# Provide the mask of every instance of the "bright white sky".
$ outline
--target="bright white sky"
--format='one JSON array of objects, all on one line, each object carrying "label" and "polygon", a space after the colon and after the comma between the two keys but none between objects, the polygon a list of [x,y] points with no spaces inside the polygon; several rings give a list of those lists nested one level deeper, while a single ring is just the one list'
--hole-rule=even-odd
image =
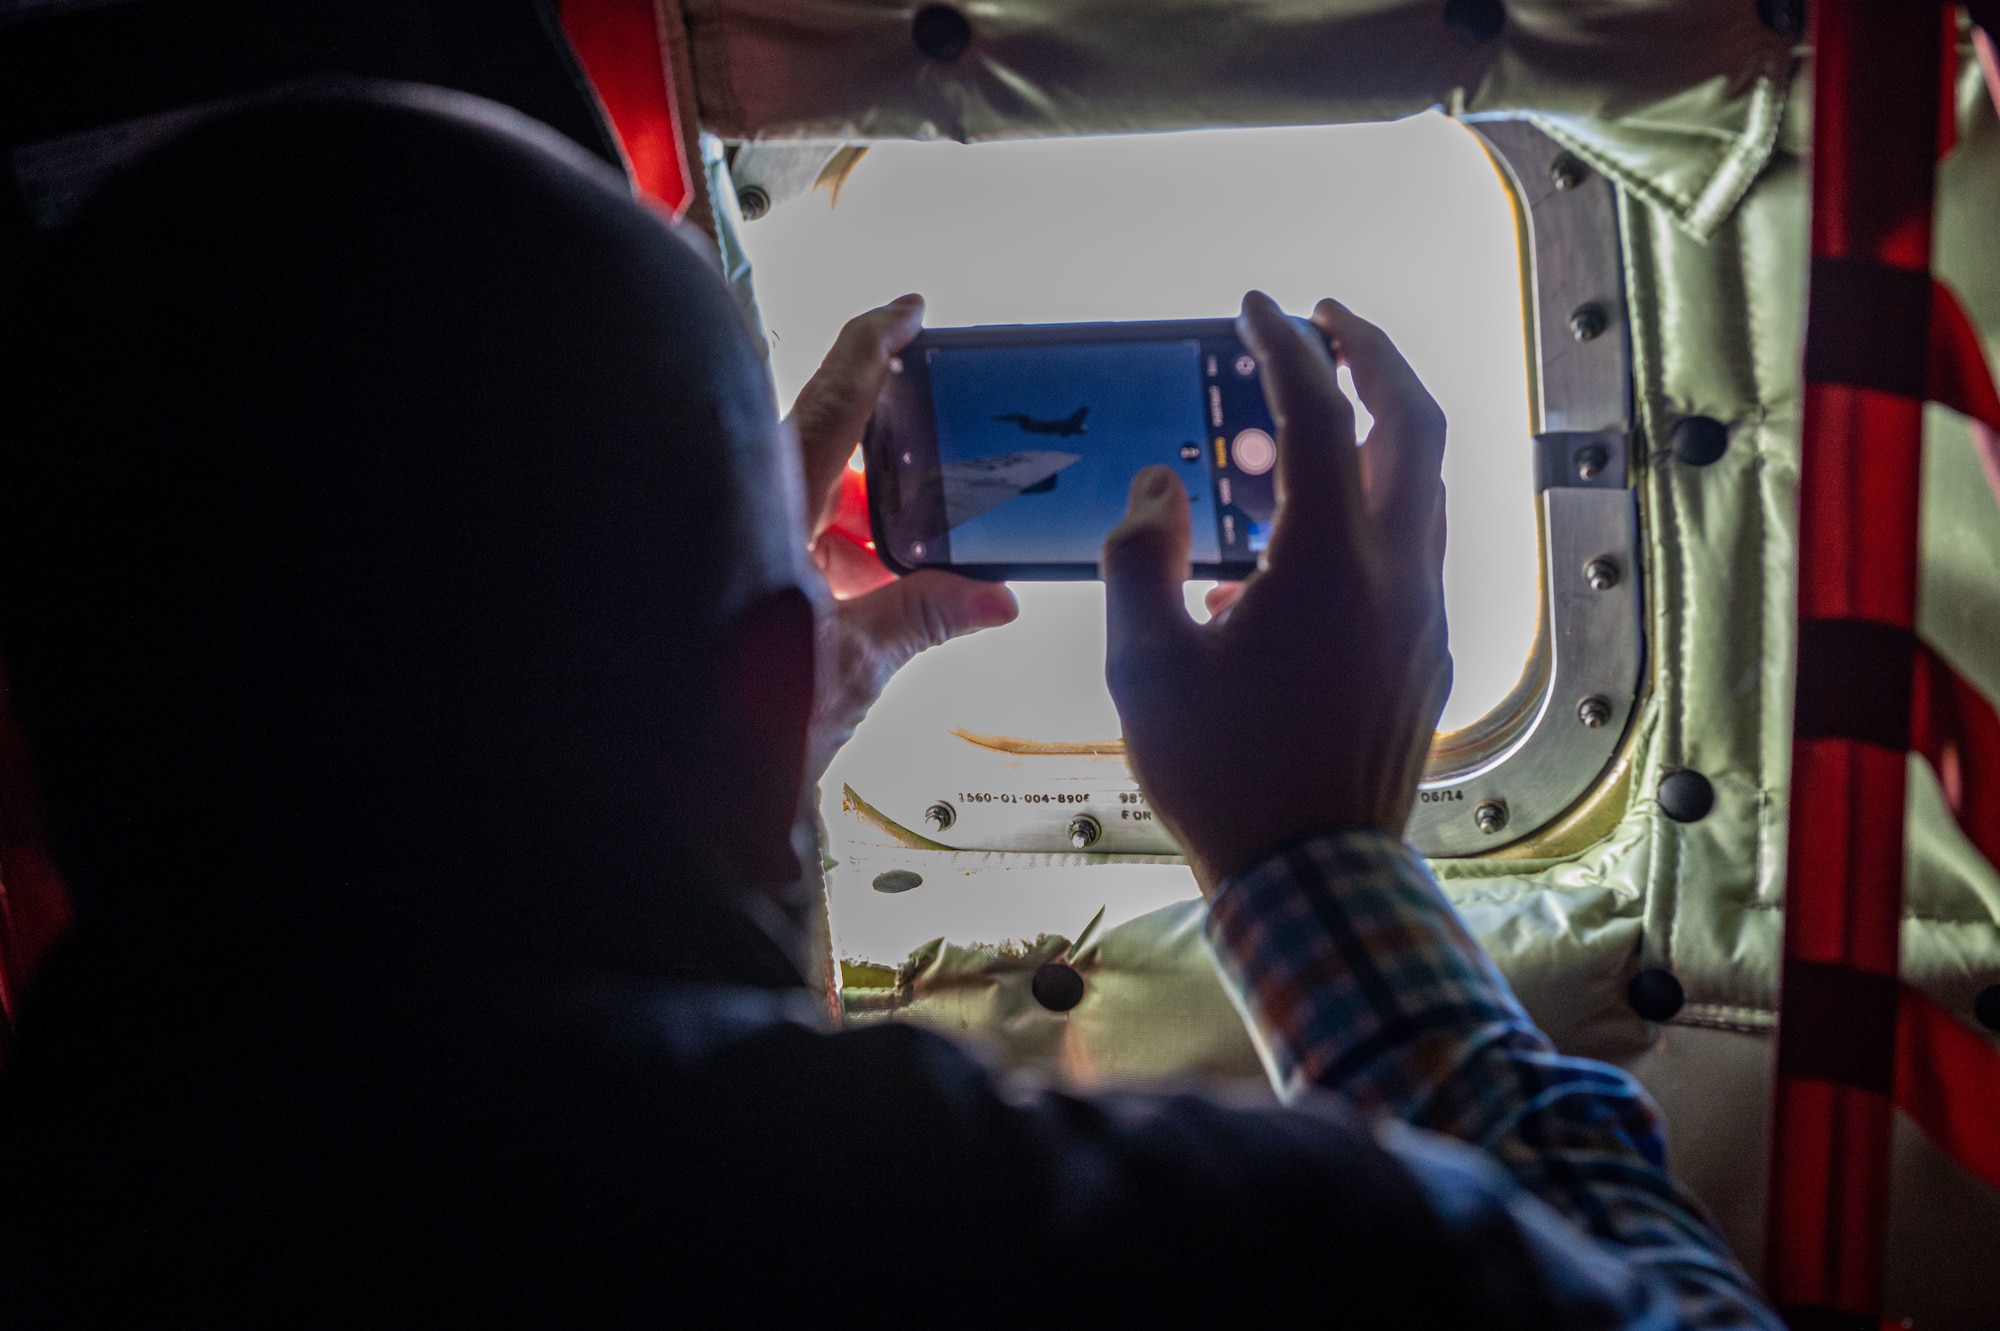
[{"label": "bright white sky", "polygon": [[[875,146],[850,177],[835,209],[823,192],[789,202],[744,228],[781,403],[789,404],[847,317],[913,289],[927,296],[931,326],[1233,316],[1245,289],[1258,286],[1301,315],[1328,294],[1387,329],[1447,412],[1450,543],[1445,576],[1457,681],[1442,724],[1459,727],[1490,709],[1517,680],[1534,635],[1537,564],[1519,266],[1511,204],[1472,134],[1435,112],[1390,124],[1206,132],[982,144],[898,143]],[[1017,584],[1024,610],[1017,624],[929,652],[894,681],[841,763],[890,760],[916,727],[932,733],[953,727],[1043,739],[1112,738],[1119,727],[1102,679],[1102,588],[1089,584]]]}]

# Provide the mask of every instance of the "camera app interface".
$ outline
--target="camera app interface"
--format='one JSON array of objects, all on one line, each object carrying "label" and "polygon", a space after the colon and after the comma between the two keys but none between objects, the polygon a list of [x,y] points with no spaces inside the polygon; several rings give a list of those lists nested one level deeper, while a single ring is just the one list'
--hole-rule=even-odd
[{"label": "camera app interface", "polygon": [[1233,342],[1188,341],[1026,346],[939,347],[926,350],[950,561],[957,564],[1096,563],[1105,537],[1124,517],[1132,477],[1146,466],[1163,463],[1177,470],[1190,497],[1194,562],[1209,563],[1250,560],[1268,538],[1276,449],[1254,362]]}]

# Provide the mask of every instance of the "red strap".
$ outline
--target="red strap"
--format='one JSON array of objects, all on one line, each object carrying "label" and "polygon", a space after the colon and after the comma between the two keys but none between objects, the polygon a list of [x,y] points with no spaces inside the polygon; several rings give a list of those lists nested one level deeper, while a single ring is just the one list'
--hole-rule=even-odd
[{"label": "red strap", "polygon": [[[1898,0],[1820,0],[1812,6],[1814,81],[1811,252],[1799,490],[1800,713],[1817,723],[1794,733],[1782,990],[1770,1159],[1768,1287],[1797,1322],[1870,1326],[1880,1317],[1895,1053],[1907,736],[1880,719],[1907,717],[1914,684],[1909,645],[1916,605],[1923,401],[1927,386],[1930,244],[1942,74],[1940,8]],[[1838,686],[1844,672],[1803,658],[1806,642],[1852,639],[1881,646],[1870,677],[1899,694],[1874,703]]]},{"label": "red strap", "polygon": [[[1990,29],[1983,25],[1974,30],[1972,35],[1975,53],[1982,70],[1984,81],[1989,97],[1996,111],[2000,111],[2000,53],[1996,53]],[[1991,22],[2000,23],[2000,3],[1989,6],[1992,11]]]},{"label": "red strap", "polygon": [[2000,502],[2000,397],[1987,364],[1980,334],[1950,289],[1934,281],[1931,298],[1929,336],[1928,396],[1934,401],[1951,408],[1968,418],[1974,443],[1996,502]]},{"label": "red strap", "polygon": [[667,55],[664,21],[655,0],[561,0],[561,23],[622,143],[639,191],[680,217],[695,198],[691,154],[676,98],[676,88]]},{"label": "red strap", "polygon": [[1995,430],[2000,430],[2000,396],[1988,367],[1981,335],[1949,287],[1934,280],[1932,284],[1928,334],[1929,361],[1927,386],[1929,398]]},{"label": "red strap", "polygon": [[1899,1006],[1895,1101],[1932,1142],[1967,1171],[2000,1189],[2000,1050],[1922,993],[1905,985]]},{"label": "red strap", "polygon": [[1936,773],[1951,811],[1966,836],[1990,863],[2000,867],[2000,715],[1981,692],[1965,681],[1928,646],[1918,642],[1914,653],[1911,686],[1910,748],[1924,756]]}]

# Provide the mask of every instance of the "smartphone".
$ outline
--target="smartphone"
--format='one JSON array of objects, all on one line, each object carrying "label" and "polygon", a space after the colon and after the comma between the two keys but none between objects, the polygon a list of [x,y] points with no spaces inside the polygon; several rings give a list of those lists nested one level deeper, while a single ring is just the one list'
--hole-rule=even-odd
[{"label": "smartphone", "polygon": [[1186,321],[969,327],[925,330],[896,359],[863,443],[875,552],[895,572],[935,567],[991,579],[1067,580],[1096,578],[1102,542],[1124,518],[1132,477],[1153,463],[1173,466],[1189,494],[1195,577],[1247,577],[1270,536],[1275,503],[1276,432],[1264,394],[1260,366],[1238,338],[1232,319]]}]

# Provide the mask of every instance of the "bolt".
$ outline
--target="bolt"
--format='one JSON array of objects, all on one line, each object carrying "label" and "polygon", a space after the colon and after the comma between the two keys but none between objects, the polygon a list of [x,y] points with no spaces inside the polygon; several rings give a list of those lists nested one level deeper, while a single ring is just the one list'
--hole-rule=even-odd
[{"label": "bolt", "polygon": [[1693,466],[1707,466],[1722,458],[1729,445],[1729,430],[1726,424],[1713,418],[1701,416],[1688,416],[1675,423],[1670,433],[1670,445],[1675,459]]},{"label": "bolt", "polygon": [[1593,480],[1603,473],[1609,462],[1608,451],[1602,446],[1593,444],[1580,449],[1575,456],[1575,465],[1578,476],[1585,481]]},{"label": "bolt", "polygon": [[1567,191],[1578,188],[1588,180],[1590,172],[1588,167],[1572,153],[1562,152],[1551,162],[1550,175],[1553,184],[1558,190]]},{"label": "bolt", "polygon": [[757,220],[769,212],[773,203],[768,192],[761,186],[752,184],[741,187],[737,194],[740,214],[746,222]]},{"label": "bolt", "polygon": [[1766,26],[1776,33],[1795,39],[1803,36],[1807,25],[1807,8],[1805,0],[1757,0],[1756,9],[1759,17]]},{"label": "bolt", "polygon": [[1067,833],[1070,843],[1079,850],[1086,849],[1098,841],[1101,835],[1101,828],[1097,820],[1087,815],[1078,815],[1070,820],[1067,826]]},{"label": "bolt", "polygon": [[972,43],[973,31],[967,18],[958,10],[944,4],[932,4],[920,9],[913,18],[912,35],[915,45],[926,58],[939,63],[951,63],[964,53]]},{"label": "bolt", "polygon": [[1590,342],[1605,332],[1608,325],[1605,313],[1598,305],[1586,304],[1573,312],[1567,324],[1577,342]]},{"label": "bolt", "polygon": [[1663,813],[1677,822],[1690,823],[1701,820],[1712,810],[1715,800],[1713,784],[1698,771],[1683,769],[1667,773],[1658,785],[1656,793]]},{"label": "bolt", "polygon": [[1647,1021],[1662,1022],[1670,1019],[1680,1011],[1685,1002],[1684,987],[1670,971],[1657,967],[1640,970],[1627,984],[1628,1003],[1639,1016]]},{"label": "bolt", "polygon": [[1481,832],[1490,835],[1498,832],[1506,826],[1508,819],[1508,811],[1504,800],[1493,799],[1480,802],[1474,810],[1474,819]]},{"label": "bolt", "polygon": [[1583,699],[1578,706],[1578,718],[1585,727],[1594,729],[1603,727],[1612,717],[1612,707],[1607,699],[1598,695],[1593,695]]},{"label": "bolt", "polygon": [[947,803],[940,801],[929,806],[925,811],[923,816],[926,822],[935,830],[941,832],[950,828],[955,823],[955,810]]},{"label": "bolt", "polygon": [[1468,48],[1481,45],[1498,35],[1506,21],[1506,11],[1502,0],[1447,0],[1443,13],[1444,26]]},{"label": "bolt", "polygon": [[1616,586],[1620,577],[1618,565],[1610,557],[1599,557],[1590,561],[1584,568],[1584,577],[1593,590],[1604,591]]}]

